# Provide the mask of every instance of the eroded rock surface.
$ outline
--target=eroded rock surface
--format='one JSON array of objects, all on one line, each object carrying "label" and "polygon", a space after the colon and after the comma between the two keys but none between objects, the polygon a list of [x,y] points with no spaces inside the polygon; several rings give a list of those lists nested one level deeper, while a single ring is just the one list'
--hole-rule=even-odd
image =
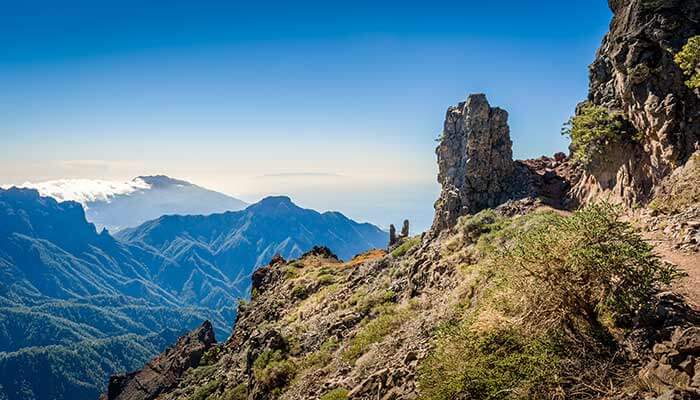
[{"label": "eroded rock surface", "polygon": [[180,338],[176,344],[146,364],[142,370],[120,375],[111,376],[108,386],[108,391],[100,397],[104,400],[141,400],[156,399],[158,395],[171,389],[176,386],[183,375],[188,369],[198,365],[204,353],[216,344],[216,340],[212,326],[209,321],[205,321],[199,328]]},{"label": "eroded rock surface", "polygon": [[439,231],[454,225],[460,216],[476,212],[482,209],[495,206],[507,200],[512,189],[512,180],[515,170],[512,154],[512,144],[508,122],[508,112],[499,108],[492,108],[483,94],[469,95],[468,100],[448,109],[441,140],[436,150],[439,169],[438,181],[442,187],[441,195],[435,205],[436,212],[432,231]]},{"label": "eroded rock surface", "polygon": [[672,59],[690,37],[700,34],[700,2],[676,0],[609,0],[614,16],[609,32],[605,37],[594,61],[590,67],[590,86],[589,101],[612,111],[621,113],[634,129],[639,140],[635,142],[624,141],[606,149],[606,162],[590,167],[571,193],[583,203],[605,196],[629,205],[647,201],[654,187],[675,168],[683,164],[697,147],[700,139],[700,102],[699,91],[689,89],[684,83],[687,78]]}]

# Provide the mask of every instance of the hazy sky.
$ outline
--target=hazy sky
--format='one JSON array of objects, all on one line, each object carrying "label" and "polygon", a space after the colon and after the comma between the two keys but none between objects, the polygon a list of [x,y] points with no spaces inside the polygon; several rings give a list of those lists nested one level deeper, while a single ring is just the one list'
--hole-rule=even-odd
[{"label": "hazy sky", "polygon": [[605,0],[562,1],[354,2],[118,1],[28,1],[5,3],[0,21],[0,184],[63,178],[94,178],[124,180],[138,175],[163,173],[253,201],[267,194],[288,194],[301,205],[322,210],[340,210],[351,217],[384,225],[410,217],[420,229],[429,225],[437,192],[434,140],[439,134],[446,108],[474,92],[486,92],[492,104],[509,110],[515,157],[524,158],[565,150],[568,142],[559,135],[561,125],[587,93],[587,68],[608,26],[611,15]]}]

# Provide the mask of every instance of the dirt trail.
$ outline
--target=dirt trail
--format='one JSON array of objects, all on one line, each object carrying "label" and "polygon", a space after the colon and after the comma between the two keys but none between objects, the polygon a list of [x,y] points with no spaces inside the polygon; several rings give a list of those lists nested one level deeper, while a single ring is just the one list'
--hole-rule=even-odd
[{"label": "dirt trail", "polygon": [[656,252],[663,260],[674,264],[687,273],[688,277],[684,278],[677,284],[675,288],[686,297],[693,308],[700,311],[700,254],[696,253],[687,253],[673,248],[669,241],[661,238],[657,235],[646,233],[645,237],[654,247]]}]

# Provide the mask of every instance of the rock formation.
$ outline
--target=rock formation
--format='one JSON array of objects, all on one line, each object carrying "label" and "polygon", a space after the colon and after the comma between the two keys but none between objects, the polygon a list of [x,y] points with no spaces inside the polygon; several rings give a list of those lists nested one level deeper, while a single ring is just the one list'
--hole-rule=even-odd
[{"label": "rock formation", "polygon": [[491,108],[484,94],[469,95],[468,100],[448,109],[440,142],[436,150],[439,168],[438,181],[442,187],[441,195],[435,205],[436,212],[432,230],[436,232],[453,226],[459,216],[477,212],[482,209],[498,205],[507,199],[512,188],[511,183],[515,168],[512,156],[512,143],[510,137],[507,112],[499,108]]},{"label": "rock formation", "polygon": [[401,232],[401,237],[407,238],[409,235],[409,220],[405,219],[407,220],[404,220]]},{"label": "rock formation", "polygon": [[156,398],[159,394],[175,387],[185,372],[190,368],[198,365],[204,353],[216,344],[216,340],[212,326],[209,321],[205,321],[199,328],[180,338],[175,345],[153,359],[141,370],[121,375],[112,376],[109,381],[107,393],[101,395],[101,400],[144,400]]},{"label": "rock formation", "polygon": [[676,167],[683,164],[698,145],[700,138],[700,99],[698,90],[693,91],[684,84],[686,77],[672,59],[690,37],[700,34],[700,2],[672,0],[609,0],[614,16],[609,32],[605,37],[595,60],[590,67],[590,102],[621,114],[637,132],[638,141],[625,141],[606,149],[606,162],[591,166],[571,192],[579,201],[586,202],[604,195],[628,204],[645,202],[652,193],[656,184]]},{"label": "rock formation", "polygon": [[394,225],[392,223],[389,228],[389,247],[393,246],[397,243],[398,239],[396,235],[396,229]]}]

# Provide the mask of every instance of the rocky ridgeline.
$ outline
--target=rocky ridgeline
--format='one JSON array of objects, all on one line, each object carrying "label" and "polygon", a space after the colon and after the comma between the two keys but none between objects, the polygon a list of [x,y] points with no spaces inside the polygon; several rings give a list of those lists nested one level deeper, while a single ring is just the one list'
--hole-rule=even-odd
[{"label": "rocky ridgeline", "polygon": [[213,328],[209,321],[205,321],[201,326],[178,340],[176,344],[152,360],[141,370],[121,375],[112,376],[109,381],[107,392],[100,397],[101,400],[134,400],[155,399],[160,394],[177,386],[184,373],[191,368],[198,366],[203,355],[216,344]]}]

